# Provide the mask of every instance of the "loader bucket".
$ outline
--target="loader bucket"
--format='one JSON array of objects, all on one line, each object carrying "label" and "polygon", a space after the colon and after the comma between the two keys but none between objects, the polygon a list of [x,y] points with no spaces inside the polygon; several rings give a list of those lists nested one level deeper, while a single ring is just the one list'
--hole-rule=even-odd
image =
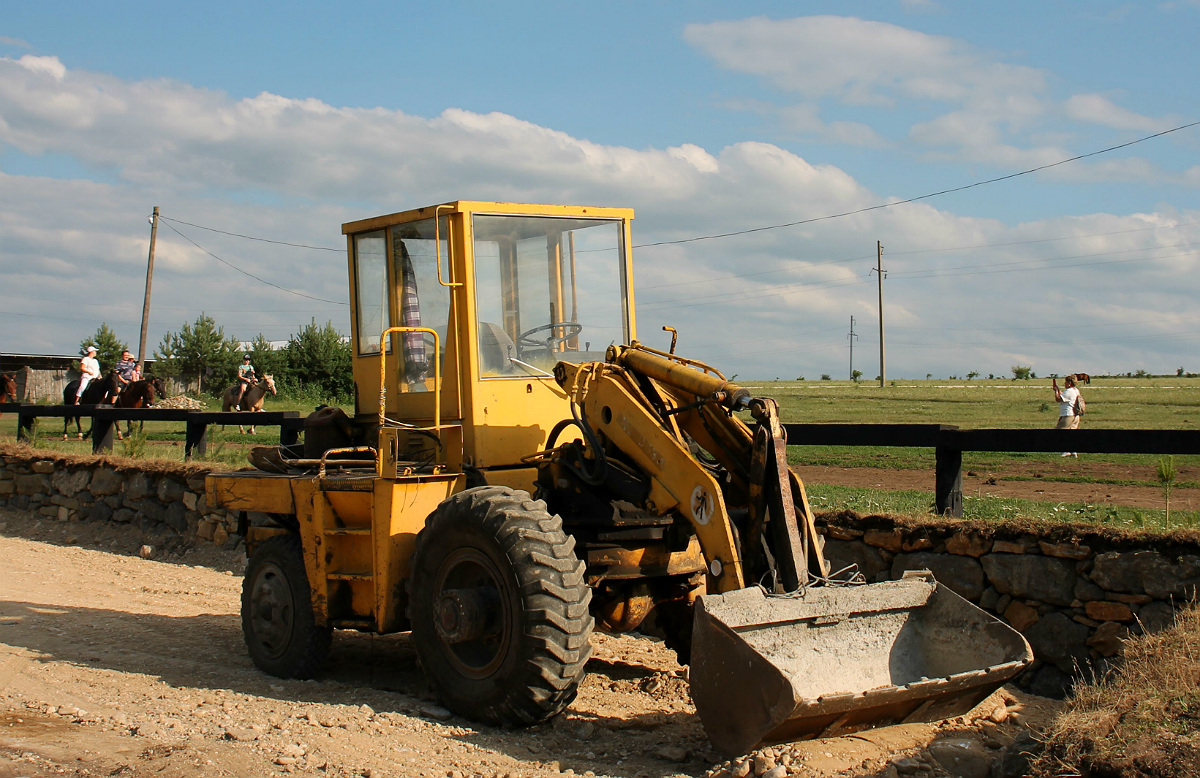
[{"label": "loader bucket", "polygon": [[757,587],[701,597],[696,604],[690,677],[692,698],[713,746],[729,755],[741,754],[763,744],[842,734],[881,725],[932,721],[965,713],[1033,661],[1032,649],[1020,633],[935,581],[927,571],[917,571],[901,580],[868,585],[812,588],[797,596],[769,596]]}]

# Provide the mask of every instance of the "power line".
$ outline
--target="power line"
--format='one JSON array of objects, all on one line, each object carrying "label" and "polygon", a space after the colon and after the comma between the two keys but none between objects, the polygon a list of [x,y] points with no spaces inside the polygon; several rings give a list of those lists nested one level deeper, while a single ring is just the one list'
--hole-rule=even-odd
[{"label": "power line", "polygon": [[809,218],[786,223],[675,240],[655,242],[635,245],[634,248],[644,248],[668,245],[676,245],[707,240],[711,240],[778,229],[834,219],[902,205],[962,191],[1023,176],[1087,158],[1125,148],[1179,131],[1200,125],[1200,121],[1195,121],[1124,143],[1039,166],[1022,171],[897,201],[879,204],[850,211]]},{"label": "power line", "polygon": [[308,245],[261,238],[222,230],[195,224],[181,220],[177,220],[169,218],[160,214],[159,218],[165,221],[169,221],[212,232],[259,242],[316,250],[340,252],[344,250],[343,248],[334,248]]},{"label": "power line", "polygon": [[205,248],[177,229],[169,222],[166,226],[178,235],[211,257],[234,270],[267,285],[293,295],[317,301],[341,305],[349,305],[345,302],[316,297],[283,287],[244,270],[218,256]]}]

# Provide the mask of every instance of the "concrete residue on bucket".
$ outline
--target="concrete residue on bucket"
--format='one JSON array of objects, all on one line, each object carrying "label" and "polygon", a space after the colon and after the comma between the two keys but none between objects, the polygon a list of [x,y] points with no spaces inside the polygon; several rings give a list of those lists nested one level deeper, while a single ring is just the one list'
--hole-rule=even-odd
[{"label": "concrete residue on bucket", "polygon": [[862,586],[809,589],[798,597],[772,597],[756,587],[703,598],[697,607],[693,653],[692,694],[705,728],[717,748],[728,753],[742,752],[760,743],[849,732],[881,724],[934,720],[963,713],[1033,661],[1030,647],[1019,633],[934,581],[927,572],[896,581]]}]

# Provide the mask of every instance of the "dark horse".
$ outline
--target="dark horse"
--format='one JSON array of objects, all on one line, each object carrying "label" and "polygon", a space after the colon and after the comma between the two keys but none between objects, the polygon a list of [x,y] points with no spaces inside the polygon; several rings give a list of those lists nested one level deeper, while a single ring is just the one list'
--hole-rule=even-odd
[{"label": "dark horse", "polygon": [[[67,406],[86,405],[94,405],[104,403],[110,403],[119,393],[119,382],[115,372],[110,372],[101,379],[91,381],[84,390],[81,396],[77,398],[76,394],[80,383],[78,379],[68,383],[63,392],[63,404]],[[71,420],[75,421],[77,432],[77,437],[82,440],[85,436],[81,430],[80,419],[83,413],[77,413],[64,416],[64,423],[63,440],[68,439],[68,427]]]},{"label": "dark horse", "polygon": [[17,388],[14,376],[7,374],[0,374],[0,403],[17,402]]},{"label": "dark horse", "polygon": [[[166,398],[166,389],[163,380],[157,376],[131,382],[122,388],[119,393],[113,401],[113,405],[118,408],[147,408],[152,406],[157,398]],[[132,420],[126,420],[126,434],[132,434]],[[118,439],[122,439],[121,433],[118,426],[116,430]],[[144,422],[139,422],[140,430]]]}]

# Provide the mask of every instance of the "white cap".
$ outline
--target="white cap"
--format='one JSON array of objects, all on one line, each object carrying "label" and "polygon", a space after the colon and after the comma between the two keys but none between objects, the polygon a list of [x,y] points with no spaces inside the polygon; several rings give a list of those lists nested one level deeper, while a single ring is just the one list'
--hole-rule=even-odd
[{"label": "white cap", "polygon": [[88,346],[86,350],[87,353],[97,353],[97,348],[94,346]]}]

